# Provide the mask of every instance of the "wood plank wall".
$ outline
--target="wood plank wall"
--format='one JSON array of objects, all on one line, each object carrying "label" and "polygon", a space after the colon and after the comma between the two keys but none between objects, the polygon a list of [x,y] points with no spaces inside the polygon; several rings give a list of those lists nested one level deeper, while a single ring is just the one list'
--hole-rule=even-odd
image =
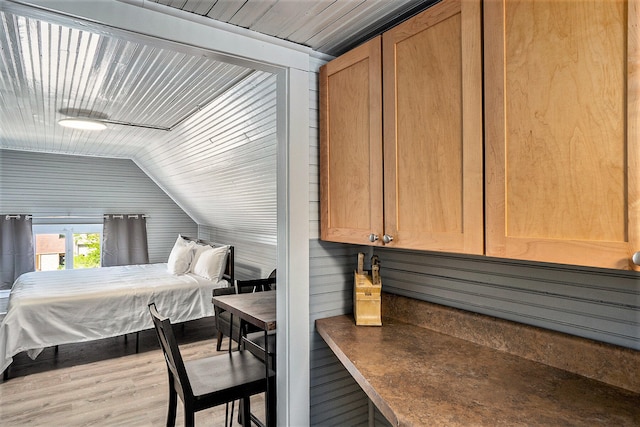
[{"label": "wood plank wall", "polygon": [[310,71],[310,175],[309,179],[310,209],[310,352],[310,424],[314,426],[335,426],[339,425],[360,426],[368,426],[368,401],[365,394],[315,330],[315,319],[351,313],[353,309],[353,277],[354,261],[359,251],[370,252],[370,248],[319,241],[320,208],[319,201],[319,185],[318,74]]},{"label": "wood plank wall", "polygon": [[311,425],[348,425],[352,426],[367,425],[368,403],[366,395],[315,330],[315,319],[351,313],[353,309],[353,279],[354,261],[359,251],[368,249],[350,245],[310,240],[310,362],[311,372],[310,409]]},{"label": "wood plank wall", "polygon": [[199,225],[198,237],[202,239],[224,243],[234,244],[235,264],[235,278],[241,280],[261,278],[266,278],[275,267],[276,269],[277,249],[276,245],[253,242],[243,239],[241,235],[235,234],[233,229],[223,229],[218,227],[214,227]]},{"label": "wood plank wall", "polygon": [[485,257],[386,249],[375,249],[382,262],[383,289],[388,292],[509,320],[634,349],[640,350],[640,274],[634,272],[539,263]]},{"label": "wood plank wall", "polygon": [[[237,279],[251,279],[267,277],[276,266],[277,234],[277,183],[276,78],[268,73],[256,72],[244,84],[234,87],[212,106],[220,114],[212,114],[212,119],[201,126],[211,126],[216,139],[205,143],[214,147],[204,159],[191,158],[189,168],[206,170],[206,181],[198,181],[197,173],[192,175],[195,181],[188,187],[193,189],[192,194],[184,194],[186,202],[193,194],[197,194],[197,213],[199,224],[198,236],[204,239],[233,244],[235,248],[235,270]],[[161,162],[158,167],[171,159],[155,157]],[[183,149],[191,149],[190,142]]]},{"label": "wood plank wall", "polygon": [[[317,74],[310,73],[311,100],[310,217],[311,405],[311,425],[365,425],[367,421],[367,398],[313,328],[316,319],[352,312],[352,272],[355,266],[355,254],[361,250],[369,256],[374,252],[380,257],[384,291],[576,335],[640,350],[640,274],[631,272],[596,269],[446,254],[378,248],[374,251],[370,248],[319,241],[318,96]],[[386,425],[384,418],[376,411],[376,425]]]},{"label": "wood plank wall", "polygon": [[[131,160],[123,159],[89,157],[6,150],[0,150],[0,213],[28,213],[37,216],[72,216],[101,215],[105,213],[143,213],[148,215],[147,227],[150,263],[165,262],[179,233],[196,236],[197,224]],[[57,222],[53,219],[45,221]]]}]

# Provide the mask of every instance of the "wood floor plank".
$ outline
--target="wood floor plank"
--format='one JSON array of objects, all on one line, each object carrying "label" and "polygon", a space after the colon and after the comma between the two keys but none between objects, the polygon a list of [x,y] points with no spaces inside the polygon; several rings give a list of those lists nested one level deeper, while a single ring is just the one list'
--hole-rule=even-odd
[{"label": "wood floor plank", "polygon": [[[94,426],[112,426],[149,427],[165,425],[168,401],[168,383],[166,365],[153,330],[140,333],[140,352],[135,354],[135,335],[129,335],[126,344],[121,336],[87,343],[62,345],[56,354],[55,349],[45,349],[36,360],[31,360],[24,354],[17,354],[11,367],[9,380],[0,383],[0,425],[9,427]],[[215,331],[209,318],[174,327],[183,357],[185,360],[215,355]],[[225,418],[225,405],[196,413],[196,426],[223,426]],[[252,412],[264,420],[264,397],[259,395],[252,398]],[[176,426],[184,426],[182,402],[178,406]],[[222,347],[227,348],[228,342]]]}]

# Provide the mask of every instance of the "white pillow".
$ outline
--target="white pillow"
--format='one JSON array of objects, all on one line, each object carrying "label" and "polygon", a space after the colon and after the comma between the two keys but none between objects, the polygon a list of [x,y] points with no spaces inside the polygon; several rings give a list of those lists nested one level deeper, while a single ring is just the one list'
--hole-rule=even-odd
[{"label": "white pillow", "polygon": [[217,282],[221,280],[225,269],[228,250],[229,246],[222,246],[220,247],[210,248],[203,251],[198,258],[198,259],[193,268],[193,273],[212,281]]},{"label": "white pillow", "polygon": [[193,273],[193,270],[201,254],[208,249],[212,249],[212,246],[204,244],[196,243],[193,247],[193,259],[190,267],[189,272]]},{"label": "white pillow", "polygon": [[168,260],[168,271],[172,274],[184,274],[188,272],[193,259],[193,248],[195,243],[191,241],[187,241],[180,236],[179,236],[173,247]]}]

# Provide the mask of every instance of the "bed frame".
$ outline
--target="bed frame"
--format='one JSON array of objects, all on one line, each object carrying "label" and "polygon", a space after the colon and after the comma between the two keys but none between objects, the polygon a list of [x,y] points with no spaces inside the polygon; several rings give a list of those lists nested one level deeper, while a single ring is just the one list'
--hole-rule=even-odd
[{"label": "bed frame", "polygon": [[[227,263],[225,267],[225,271],[223,275],[223,279],[227,280],[230,286],[235,286],[235,278],[234,267],[235,263],[234,256],[234,246],[229,245],[229,250],[227,258]],[[227,246],[226,244],[211,242],[206,240],[193,238],[186,236],[180,236],[185,240],[194,242],[215,247]]]}]

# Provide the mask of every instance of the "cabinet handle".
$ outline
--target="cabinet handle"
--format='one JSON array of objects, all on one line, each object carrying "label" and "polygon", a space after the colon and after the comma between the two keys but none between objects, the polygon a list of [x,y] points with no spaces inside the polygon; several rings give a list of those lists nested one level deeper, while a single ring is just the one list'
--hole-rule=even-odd
[{"label": "cabinet handle", "polygon": [[391,243],[389,242],[393,241],[393,237],[391,235],[385,234],[383,237],[383,242],[386,244]]},{"label": "cabinet handle", "polygon": [[640,267],[640,251],[638,251],[634,253],[632,257],[632,260],[635,265],[639,265]]},{"label": "cabinet handle", "polygon": [[377,234],[371,233],[369,236],[369,240],[370,242],[374,242],[378,240],[379,240],[379,236]]}]

